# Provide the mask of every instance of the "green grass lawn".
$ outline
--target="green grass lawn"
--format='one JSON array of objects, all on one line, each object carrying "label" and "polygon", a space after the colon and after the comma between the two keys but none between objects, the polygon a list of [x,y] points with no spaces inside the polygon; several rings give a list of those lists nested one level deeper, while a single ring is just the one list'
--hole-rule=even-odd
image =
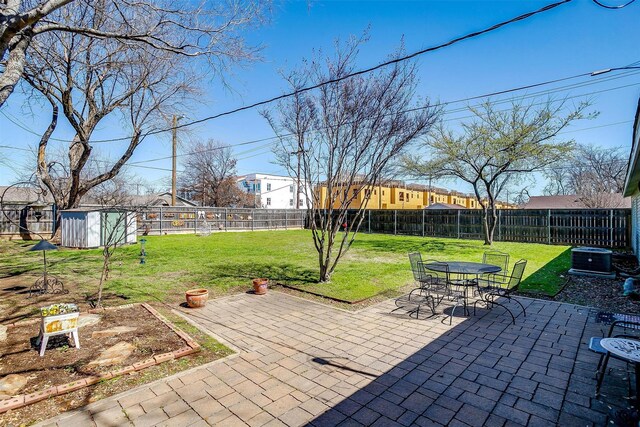
[{"label": "green grass lawn", "polygon": [[[425,259],[481,261],[483,252],[487,249],[480,241],[371,234],[359,234],[353,246],[337,267],[330,284],[317,284],[317,256],[308,230],[289,231],[234,232],[213,234],[206,237],[191,235],[153,236],[147,237],[147,264],[139,264],[139,245],[120,247],[114,256],[111,276],[105,291],[130,301],[173,301],[182,299],[184,290],[196,287],[205,287],[219,295],[238,288],[250,289],[252,278],[262,277],[347,301],[356,301],[382,293],[393,291],[413,281],[407,256],[407,252],[420,251]],[[492,249],[510,253],[511,264],[521,258],[529,260],[525,274],[524,289],[554,293],[563,280],[560,276],[570,267],[570,247],[501,242],[493,244]],[[95,293],[101,266],[101,251],[62,249],[48,254],[51,272],[62,277],[66,285],[75,294],[91,295]],[[0,277],[36,276],[41,270],[41,253],[25,252],[31,244],[2,241],[0,245]]]}]

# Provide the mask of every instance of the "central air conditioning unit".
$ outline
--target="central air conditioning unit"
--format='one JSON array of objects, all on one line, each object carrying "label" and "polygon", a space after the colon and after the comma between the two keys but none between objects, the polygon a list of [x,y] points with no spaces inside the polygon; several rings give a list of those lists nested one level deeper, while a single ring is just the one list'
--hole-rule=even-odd
[{"label": "central air conditioning unit", "polygon": [[607,249],[586,247],[578,247],[571,250],[572,254],[572,267],[569,271],[570,274],[592,276],[607,278],[615,278],[615,273],[612,269],[612,251]]}]

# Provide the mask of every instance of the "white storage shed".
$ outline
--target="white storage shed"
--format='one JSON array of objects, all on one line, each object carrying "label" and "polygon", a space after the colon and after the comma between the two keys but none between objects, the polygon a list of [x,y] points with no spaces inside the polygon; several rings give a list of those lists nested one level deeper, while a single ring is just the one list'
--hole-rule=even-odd
[{"label": "white storage shed", "polygon": [[118,244],[137,243],[137,222],[135,212],[112,209],[79,208],[61,211],[61,246],[77,248],[96,248],[112,242],[118,242]]}]

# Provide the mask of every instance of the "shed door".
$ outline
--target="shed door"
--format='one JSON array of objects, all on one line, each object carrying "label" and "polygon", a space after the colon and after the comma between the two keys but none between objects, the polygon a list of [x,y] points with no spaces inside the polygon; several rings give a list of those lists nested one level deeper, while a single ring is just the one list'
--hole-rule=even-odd
[{"label": "shed door", "polygon": [[121,244],[125,243],[126,233],[126,212],[106,212],[101,215],[103,215],[103,222],[101,238],[101,245],[108,245],[116,243]]}]

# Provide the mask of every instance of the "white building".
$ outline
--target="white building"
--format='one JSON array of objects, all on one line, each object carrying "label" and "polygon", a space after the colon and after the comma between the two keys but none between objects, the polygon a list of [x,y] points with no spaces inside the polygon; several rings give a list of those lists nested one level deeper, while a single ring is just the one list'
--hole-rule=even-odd
[{"label": "white building", "polygon": [[[254,173],[239,177],[237,182],[240,188],[247,192],[255,195],[256,202],[255,206],[268,209],[296,209],[297,190],[296,179],[286,176],[271,175],[267,174]],[[311,197],[311,188],[307,186],[307,190],[305,195],[304,182],[301,182],[299,195],[300,199],[298,209],[306,209],[310,207],[311,199],[307,199],[307,194]]]}]

